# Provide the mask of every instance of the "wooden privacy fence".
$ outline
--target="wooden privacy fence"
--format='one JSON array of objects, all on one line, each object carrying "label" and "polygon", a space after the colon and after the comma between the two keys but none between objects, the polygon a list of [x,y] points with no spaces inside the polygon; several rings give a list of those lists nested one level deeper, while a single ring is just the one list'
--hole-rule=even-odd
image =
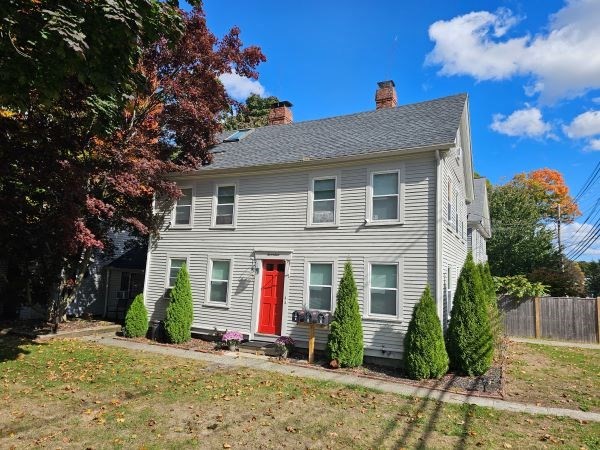
[{"label": "wooden privacy fence", "polygon": [[552,297],[540,297],[518,300],[508,297],[501,297],[499,301],[499,307],[503,314],[504,331],[506,335],[513,336],[543,338],[559,340],[600,343],[600,298]]}]

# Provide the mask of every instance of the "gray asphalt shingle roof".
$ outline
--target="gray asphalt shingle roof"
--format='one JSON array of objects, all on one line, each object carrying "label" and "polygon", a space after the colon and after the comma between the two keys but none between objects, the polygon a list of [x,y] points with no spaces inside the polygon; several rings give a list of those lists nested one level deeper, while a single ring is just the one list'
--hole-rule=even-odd
[{"label": "gray asphalt shingle roof", "polygon": [[[434,100],[342,116],[282,125],[267,126],[256,129],[240,141],[219,143],[213,148],[214,160],[209,166],[205,166],[202,170],[219,169],[229,169],[315,160],[358,155],[386,151],[448,144],[453,143],[467,99],[467,94],[458,94]],[[224,139],[234,132],[226,132],[221,135],[220,140]]]}]

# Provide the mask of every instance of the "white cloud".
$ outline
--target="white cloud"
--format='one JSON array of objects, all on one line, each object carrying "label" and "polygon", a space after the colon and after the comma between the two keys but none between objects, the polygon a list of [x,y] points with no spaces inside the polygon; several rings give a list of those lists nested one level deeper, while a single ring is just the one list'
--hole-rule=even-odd
[{"label": "white cloud", "polygon": [[225,87],[230,96],[238,100],[245,100],[250,94],[254,93],[263,96],[266,91],[259,81],[244,77],[234,73],[224,73],[219,78]]},{"label": "white cloud", "polygon": [[490,127],[496,132],[510,136],[516,136],[537,138],[550,135],[551,126],[543,120],[541,111],[537,108],[533,107],[517,110],[508,116],[496,113],[493,117],[493,122]]},{"label": "white cloud", "polygon": [[570,98],[578,96],[592,89],[600,88],[600,52],[597,47],[600,40],[600,0],[567,0],[566,6],[550,17],[548,25],[539,34],[507,38],[506,34],[520,19],[511,14],[510,10],[503,8],[495,12],[479,11],[433,23],[429,29],[429,36],[435,43],[434,49],[427,55],[426,62],[442,66],[439,73],[445,75],[469,75],[478,80],[496,80],[507,79],[517,75],[529,77],[525,89],[529,96],[540,92],[542,101],[551,102],[561,98]]},{"label": "white cloud", "polygon": [[600,111],[587,111],[575,117],[570,125],[563,126],[563,130],[568,137],[573,138],[577,138],[588,137],[600,134]]},{"label": "white cloud", "polygon": [[600,151],[600,139],[591,139],[588,143],[587,149],[593,151]]}]

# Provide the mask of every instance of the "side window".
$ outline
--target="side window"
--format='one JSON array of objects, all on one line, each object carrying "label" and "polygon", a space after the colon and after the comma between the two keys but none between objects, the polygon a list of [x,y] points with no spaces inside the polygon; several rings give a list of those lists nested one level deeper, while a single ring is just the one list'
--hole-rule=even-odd
[{"label": "side window", "polygon": [[459,212],[458,191],[454,191],[454,229],[458,235],[459,232]]},{"label": "side window", "polygon": [[208,298],[211,303],[227,304],[229,292],[231,260],[211,260],[210,279],[210,284]]},{"label": "side window", "polygon": [[399,220],[399,203],[400,199],[399,190],[399,171],[394,172],[378,173],[372,173],[372,199],[371,220],[376,221],[382,221]]},{"label": "side window", "polygon": [[312,213],[311,224],[335,224],[337,219],[336,216],[336,202],[338,201],[336,197],[337,187],[336,178],[312,179]]},{"label": "side window", "polygon": [[308,308],[330,311],[332,310],[333,282],[333,264],[327,263],[309,263],[309,270],[308,293]]},{"label": "side window", "polygon": [[234,225],[236,205],[235,206],[236,194],[236,185],[219,185],[216,189],[216,201],[214,225],[218,226],[223,225]]},{"label": "side window", "polygon": [[187,264],[187,260],[184,258],[171,258],[169,261],[169,265],[168,284],[167,288],[172,288],[174,285],[178,274],[180,270],[183,266]]},{"label": "side window", "polygon": [[451,181],[448,181],[447,190],[447,219],[448,223],[452,223],[453,219],[452,202],[452,185]]},{"label": "side window", "polygon": [[182,195],[177,201],[174,210],[174,225],[178,226],[186,225],[190,225],[191,223],[192,200],[193,192],[192,188],[182,188]]}]

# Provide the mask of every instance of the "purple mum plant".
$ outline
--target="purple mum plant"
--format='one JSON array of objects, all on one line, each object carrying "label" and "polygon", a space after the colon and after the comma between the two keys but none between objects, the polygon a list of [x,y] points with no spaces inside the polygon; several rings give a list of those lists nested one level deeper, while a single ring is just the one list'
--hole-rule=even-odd
[{"label": "purple mum plant", "polygon": [[223,334],[223,335],[221,340],[228,345],[234,344],[238,344],[243,340],[243,336],[240,332],[236,331],[228,331]]},{"label": "purple mum plant", "polygon": [[276,345],[281,347],[285,347],[289,350],[295,346],[295,342],[294,339],[288,336],[282,336],[276,339],[275,343]]}]

